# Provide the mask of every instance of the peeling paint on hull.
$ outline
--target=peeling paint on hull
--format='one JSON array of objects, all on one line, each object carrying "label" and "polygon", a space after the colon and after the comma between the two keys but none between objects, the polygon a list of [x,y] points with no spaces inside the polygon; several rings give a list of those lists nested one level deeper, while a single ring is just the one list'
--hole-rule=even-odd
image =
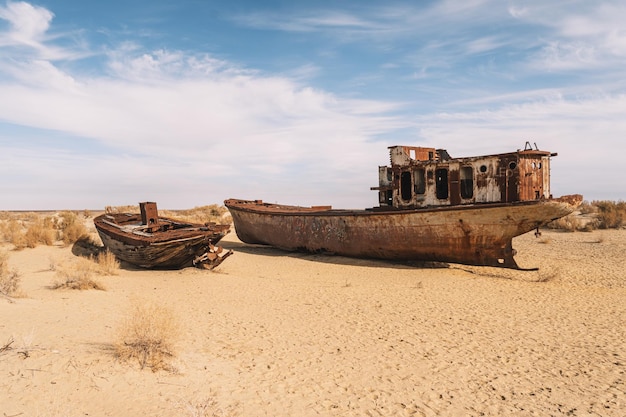
[{"label": "peeling paint on hull", "polygon": [[512,246],[512,238],[528,232],[553,220],[571,213],[582,200],[582,196],[568,196],[563,198],[512,203],[492,203],[471,205],[408,209],[334,210],[327,207],[302,207],[263,203],[256,201],[230,199],[224,202],[232,214],[236,234],[244,243],[269,245],[288,251],[322,252],[351,257],[400,260],[438,261],[464,264],[518,268]]}]

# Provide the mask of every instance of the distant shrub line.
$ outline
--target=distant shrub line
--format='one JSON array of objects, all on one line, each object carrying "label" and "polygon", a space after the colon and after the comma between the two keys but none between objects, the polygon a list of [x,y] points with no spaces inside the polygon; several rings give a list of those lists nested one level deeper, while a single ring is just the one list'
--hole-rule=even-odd
[{"label": "distant shrub line", "polygon": [[26,248],[33,248],[39,245],[52,245],[57,241],[61,241],[67,245],[74,243],[80,238],[88,235],[88,231],[85,225],[85,219],[89,214],[85,212],[82,218],[76,212],[64,211],[53,215],[42,217],[35,213],[8,213],[4,212],[0,217],[0,238],[2,241],[12,243],[17,251]]},{"label": "distant shrub line", "polygon": [[578,211],[552,222],[547,225],[548,228],[570,231],[591,231],[597,229],[618,229],[626,226],[626,201],[613,201],[603,200],[601,201],[583,202]]}]

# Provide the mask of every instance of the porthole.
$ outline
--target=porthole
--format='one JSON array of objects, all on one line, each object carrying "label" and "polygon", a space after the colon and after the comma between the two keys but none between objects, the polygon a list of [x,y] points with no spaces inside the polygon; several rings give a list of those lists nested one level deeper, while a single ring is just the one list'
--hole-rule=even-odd
[{"label": "porthole", "polygon": [[508,169],[514,170],[516,167],[516,162],[512,161],[511,161],[508,166],[510,168]]},{"label": "porthole", "polygon": [[480,168],[479,167],[481,173],[485,173],[487,170],[487,169],[486,165],[481,165]]}]

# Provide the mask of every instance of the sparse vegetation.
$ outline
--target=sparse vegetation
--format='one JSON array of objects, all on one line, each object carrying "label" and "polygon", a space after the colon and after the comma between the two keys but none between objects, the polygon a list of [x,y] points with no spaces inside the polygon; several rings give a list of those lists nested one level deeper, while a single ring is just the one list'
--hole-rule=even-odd
[{"label": "sparse vegetation", "polygon": [[597,201],[593,203],[596,208],[597,206],[597,217],[599,221],[599,228],[603,229],[616,228],[620,228],[626,224],[626,202],[624,201],[615,202],[611,201]]},{"label": "sparse vegetation", "polygon": [[172,312],[164,306],[151,302],[145,302],[135,301],[131,306],[130,310],[120,326],[115,344],[115,350],[118,357],[124,361],[137,360],[141,368],[150,367],[154,372],[161,369],[172,370],[169,361],[175,354],[175,347],[179,334],[179,325]]},{"label": "sparse vegetation", "polygon": [[214,398],[210,397],[199,401],[188,401],[184,403],[179,403],[177,408],[185,411],[185,415],[192,417],[219,417],[234,416],[235,414],[232,405],[223,409]]},{"label": "sparse vegetation", "polygon": [[576,231],[591,231],[597,229],[603,229],[620,228],[626,226],[626,202],[622,201],[617,202],[611,201],[594,201],[590,203],[586,201],[581,204],[578,211],[569,215],[551,222],[546,226],[549,228],[573,232]]},{"label": "sparse vegetation", "polygon": [[82,237],[88,235],[88,232],[82,219],[81,220],[75,212],[65,211],[59,214],[60,219],[58,225],[59,234],[60,234],[59,238],[67,245],[74,243]]},{"label": "sparse vegetation", "polygon": [[99,252],[95,259],[101,274],[108,275],[117,275],[120,265],[120,263],[112,252],[107,250]]},{"label": "sparse vegetation", "polygon": [[56,239],[56,232],[52,218],[47,217],[42,220],[38,218],[28,227],[24,235],[25,245],[30,248],[34,248],[39,244],[49,245],[47,246],[53,245]]},{"label": "sparse vegetation", "polygon": [[139,205],[128,205],[124,206],[106,206],[105,209],[105,213],[110,213],[108,214],[115,213],[140,213],[140,210]]},{"label": "sparse vegetation", "polygon": [[9,269],[8,262],[8,254],[3,251],[0,254],[0,294],[8,297],[12,297],[20,295],[19,291],[21,282],[21,277],[16,269]]},{"label": "sparse vegetation", "polygon": [[164,216],[171,217],[194,223],[204,223],[208,222],[223,223],[228,218],[229,220],[229,213],[226,207],[215,204],[211,205],[195,207],[191,209],[171,211],[166,210],[162,212]]},{"label": "sparse vegetation", "polygon": [[[76,213],[68,211],[64,211],[57,214],[45,216],[40,213],[2,212],[0,219],[0,241],[12,243],[15,250],[20,250],[26,248],[33,248],[41,244],[51,246],[58,240],[62,240],[65,244],[70,244],[74,242],[82,236],[88,235],[88,231],[83,219]],[[90,212],[86,211],[82,214],[88,216]]]},{"label": "sparse vegetation", "polygon": [[22,249],[26,247],[24,234],[23,233],[23,226],[21,221],[19,221],[15,218],[10,218],[2,223],[2,233],[3,241],[11,243],[15,246],[16,249]]},{"label": "sparse vegetation", "polygon": [[60,265],[56,266],[56,275],[58,279],[51,286],[52,289],[70,289],[85,290],[90,289],[105,290],[104,286],[93,278],[93,274],[97,271],[97,265],[93,262],[85,258],[78,258],[76,261],[68,265]]}]

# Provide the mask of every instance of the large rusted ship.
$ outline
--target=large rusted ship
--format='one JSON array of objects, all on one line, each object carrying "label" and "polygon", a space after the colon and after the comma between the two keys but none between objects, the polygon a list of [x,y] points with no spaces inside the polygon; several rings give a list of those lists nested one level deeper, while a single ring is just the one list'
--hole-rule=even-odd
[{"label": "large rusted ship", "polygon": [[557,154],[533,148],[528,142],[524,149],[508,153],[474,157],[452,158],[444,149],[404,146],[390,146],[390,166],[379,166],[379,185],[371,188],[379,192],[379,206],[370,209],[356,210],[333,209],[329,206],[303,207],[264,203],[260,200],[226,200],[225,204],[231,213],[237,235],[241,241],[252,244],[264,244],[291,251],[320,252],[352,257],[404,260],[434,261],[519,269],[512,246],[512,239],[571,213],[582,201],[581,194],[553,198],[550,192],[550,158]]},{"label": "large rusted ship", "polygon": [[212,269],[219,265],[232,251],[220,255],[222,248],[214,246],[219,240],[229,232],[231,226],[212,223],[196,224],[159,216],[156,203],[152,202],[139,203],[141,213],[105,213],[95,218],[94,223],[104,245],[109,250],[118,258],[131,264],[144,268],[167,269],[176,269],[194,265],[208,269]]}]

